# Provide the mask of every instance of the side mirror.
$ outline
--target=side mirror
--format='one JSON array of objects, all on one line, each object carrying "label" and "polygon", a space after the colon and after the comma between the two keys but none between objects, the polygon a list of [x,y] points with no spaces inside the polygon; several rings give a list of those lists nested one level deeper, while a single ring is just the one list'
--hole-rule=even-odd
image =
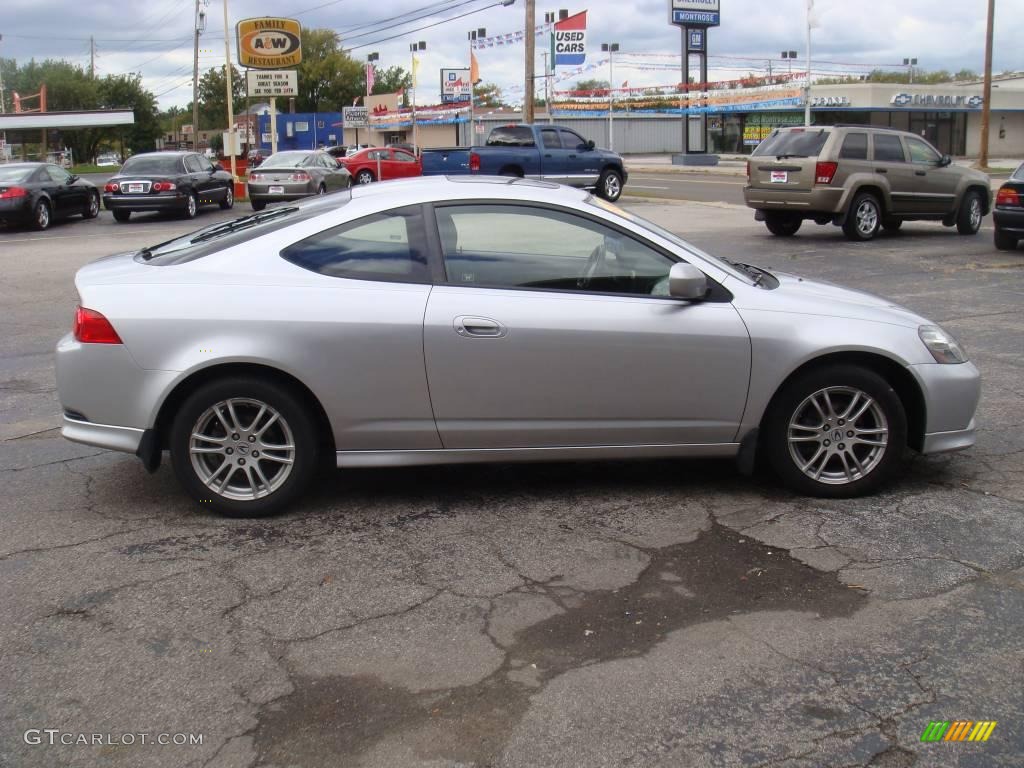
[{"label": "side mirror", "polygon": [[669,295],[676,298],[692,301],[704,300],[708,291],[707,279],[703,272],[693,265],[686,263],[676,263],[671,267],[669,275]]},{"label": "side mirror", "polygon": [[943,155],[940,159],[938,163],[938,167],[946,167],[952,164],[952,159],[950,155]]},{"label": "side mirror", "polygon": [[584,145],[586,150],[591,151],[595,149],[595,142],[592,140],[588,140]]},{"label": "side mirror", "polygon": [[69,174],[66,184],[69,185],[73,185],[80,177],[74,174]]},{"label": "side mirror", "polygon": [[213,167],[214,171],[223,171],[225,170],[221,163],[218,162],[213,164]]}]

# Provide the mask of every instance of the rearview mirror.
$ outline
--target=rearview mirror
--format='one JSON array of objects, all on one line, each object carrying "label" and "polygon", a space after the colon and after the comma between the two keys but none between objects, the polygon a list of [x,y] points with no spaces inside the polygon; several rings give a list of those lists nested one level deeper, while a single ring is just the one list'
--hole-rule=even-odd
[{"label": "rearview mirror", "polygon": [[940,159],[938,163],[938,167],[947,167],[952,163],[952,159],[950,155],[943,155]]},{"label": "rearview mirror", "polygon": [[676,263],[671,267],[669,275],[669,293],[671,297],[693,301],[705,299],[708,290],[707,279],[703,272],[689,263]]}]

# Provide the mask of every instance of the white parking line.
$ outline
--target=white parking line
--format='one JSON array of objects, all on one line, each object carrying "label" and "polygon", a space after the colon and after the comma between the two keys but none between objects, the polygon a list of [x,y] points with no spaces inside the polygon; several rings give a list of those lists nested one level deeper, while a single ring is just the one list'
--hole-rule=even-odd
[{"label": "white parking line", "polygon": [[668,181],[685,184],[708,184],[731,185],[744,186],[745,182],[735,181],[728,181],[710,180],[686,178],[674,178],[676,179],[657,177],[645,176],[638,174],[634,174],[634,177],[646,180],[659,181]]},{"label": "white parking line", "polygon": [[648,189],[666,190],[670,188],[665,186],[644,185],[631,183],[627,186],[631,188]]}]

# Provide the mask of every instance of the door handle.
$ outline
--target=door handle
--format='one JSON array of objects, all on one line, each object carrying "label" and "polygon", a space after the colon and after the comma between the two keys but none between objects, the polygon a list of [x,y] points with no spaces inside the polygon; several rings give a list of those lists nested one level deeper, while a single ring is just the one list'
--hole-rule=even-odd
[{"label": "door handle", "polygon": [[569,159],[576,159],[577,157],[577,155],[575,154],[571,154],[567,157],[569,157]]},{"label": "door handle", "polygon": [[887,169],[885,168],[876,168],[875,171],[876,173],[883,174],[887,173]]},{"label": "door handle", "polygon": [[915,171],[915,175],[918,176],[926,176],[926,172],[924,171],[922,171],[918,170],[920,171]]},{"label": "door handle", "polygon": [[474,316],[457,316],[453,322],[454,330],[459,336],[475,338],[503,338],[507,333],[506,328],[496,321],[489,318]]}]

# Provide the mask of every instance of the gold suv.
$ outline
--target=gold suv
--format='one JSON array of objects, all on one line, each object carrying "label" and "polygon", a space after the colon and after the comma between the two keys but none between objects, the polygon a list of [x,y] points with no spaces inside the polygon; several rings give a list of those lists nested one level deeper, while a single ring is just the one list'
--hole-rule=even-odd
[{"label": "gold suv", "polygon": [[977,234],[983,217],[991,210],[992,195],[987,174],[956,165],[924,139],[907,132],[871,126],[836,125],[778,128],[757,147],[747,163],[747,183],[744,189],[745,202],[776,236],[793,236],[805,220],[840,226],[849,240],[864,241],[872,239],[881,228],[894,233],[905,220],[937,220],[965,235]]}]

